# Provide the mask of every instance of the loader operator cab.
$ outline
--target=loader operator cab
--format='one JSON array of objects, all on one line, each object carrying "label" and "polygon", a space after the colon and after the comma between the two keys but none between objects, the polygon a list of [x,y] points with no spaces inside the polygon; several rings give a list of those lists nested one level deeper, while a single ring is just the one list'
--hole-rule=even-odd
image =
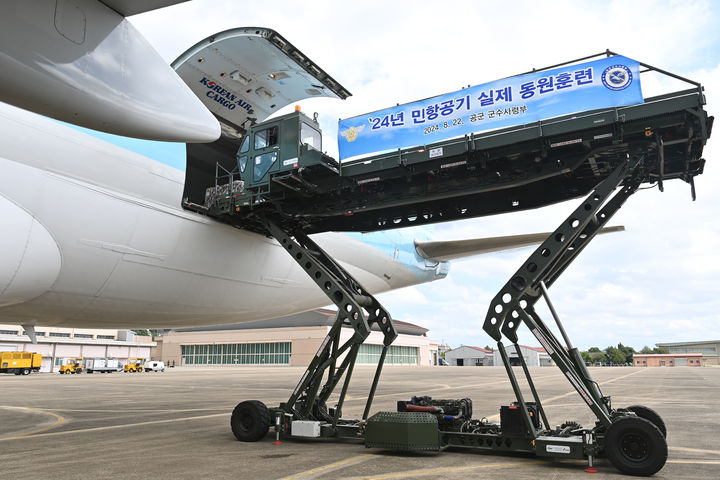
[{"label": "loader operator cab", "polygon": [[[336,160],[322,153],[322,136],[316,113],[312,119],[296,109],[297,111],[251,126],[240,140],[240,147],[233,151],[234,157],[218,157],[212,178],[205,178],[213,182],[211,186],[204,185],[203,213],[216,214],[221,211],[232,211],[254,203],[266,201],[268,193],[272,196],[282,195],[287,191],[299,191],[314,187],[312,181],[317,170],[330,170],[334,176],[339,174],[340,166]],[[200,200],[191,194],[183,200],[184,207],[193,206],[193,199]],[[198,191],[186,183],[186,193]],[[194,186],[201,185],[199,178],[193,177]],[[207,174],[207,164],[203,168]]]},{"label": "loader operator cab", "polygon": [[264,189],[273,181],[280,183],[288,180],[293,170],[325,162],[337,163],[322,153],[322,136],[316,116],[312,119],[297,109],[296,111],[255,125],[248,130],[236,155],[237,167],[244,189]]}]

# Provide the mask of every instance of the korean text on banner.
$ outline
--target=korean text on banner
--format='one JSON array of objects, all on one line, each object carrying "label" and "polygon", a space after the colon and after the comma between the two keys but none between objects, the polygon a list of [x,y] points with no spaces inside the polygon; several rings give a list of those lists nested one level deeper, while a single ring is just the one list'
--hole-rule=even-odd
[{"label": "korean text on banner", "polygon": [[639,78],[639,62],[622,56],[612,57],[508,78],[468,88],[455,92],[346,119],[339,121],[338,146],[341,160],[373,153],[430,144],[446,139],[477,132],[524,124],[572,113],[610,107],[631,105],[644,103]]}]

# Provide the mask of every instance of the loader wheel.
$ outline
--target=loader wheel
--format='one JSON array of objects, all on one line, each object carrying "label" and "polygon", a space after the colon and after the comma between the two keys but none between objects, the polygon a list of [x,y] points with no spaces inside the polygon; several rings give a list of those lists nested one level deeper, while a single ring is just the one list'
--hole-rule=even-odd
[{"label": "loader wheel", "polygon": [[651,476],[664,466],[668,454],[667,443],[659,428],[647,419],[633,416],[620,417],[608,427],[605,439],[605,452],[611,463],[621,472],[629,475],[640,476]]},{"label": "loader wheel", "polygon": [[667,438],[667,430],[666,426],[664,422],[658,413],[652,409],[648,407],[640,405],[628,406],[627,409],[628,410],[635,413],[639,417],[648,420],[656,426],[660,430],[663,435],[663,437]]},{"label": "loader wheel", "polygon": [[255,400],[250,400],[239,403],[233,411],[231,418],[231,429],[238,440],[248,442],[254,442],[264,438],[269,429],[270,423],[270,416],[267,408],[262,402]]}]

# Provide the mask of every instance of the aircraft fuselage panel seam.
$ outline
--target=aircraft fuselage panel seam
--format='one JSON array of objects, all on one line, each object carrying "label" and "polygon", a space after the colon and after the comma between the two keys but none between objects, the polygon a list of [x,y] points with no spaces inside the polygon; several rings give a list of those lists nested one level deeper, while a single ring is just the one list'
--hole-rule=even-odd
[{"label": "aircraft fuselage panel seam", "polygon": [[189,214],[182,210],[176,209],[159,203],[151,202],[126,194],[118,192],[114,192],[98,185],[93,185],[85,181],[71,177],[58,171],[52,171],[46,168],[45,173],[52,178],[79,186],[103,195],[138,206],[175,216],[183,219],[205,224],[214,224],[218,222],[197,214]]}]

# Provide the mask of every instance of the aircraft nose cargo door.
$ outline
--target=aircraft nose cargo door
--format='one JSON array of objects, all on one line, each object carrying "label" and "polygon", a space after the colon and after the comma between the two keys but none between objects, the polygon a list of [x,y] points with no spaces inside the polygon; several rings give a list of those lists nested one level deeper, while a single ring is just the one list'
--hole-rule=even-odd
[{"label": "aircraft nose cargo door", "polygon": [[179,56],[171,65],[178,74],[205,105],[220,121],[223,128],[223,135],[238,137],[252,124],[265,120],[269,115],[290,104],[306,98],[318,97],[347,98],[351,94],[274,30],[262,28],[238,28],[216,34],[198,43]]},{"label": "aircraft nose cargo door", "polygon": [[[243,136],[250,127],[286,106],[307,98],[326,97],[345,99],[351,95],[348,91],[278,33],[270,29],[250,27],[229,30],[215,34],[201,41],[179,56],[172,64],[177,73],[201,101],[219,120],[222,131],[220,140],[209,144],[188,144],[185,189],[183,196],[189,203],[204,204],[206,189],[215,185],[217,165],[230,172],[237,169],[236,156]],[[270,146],[267,155],[260,159],[260,167],[277,168],[279,159],[272,163],[273,154]]]}]

